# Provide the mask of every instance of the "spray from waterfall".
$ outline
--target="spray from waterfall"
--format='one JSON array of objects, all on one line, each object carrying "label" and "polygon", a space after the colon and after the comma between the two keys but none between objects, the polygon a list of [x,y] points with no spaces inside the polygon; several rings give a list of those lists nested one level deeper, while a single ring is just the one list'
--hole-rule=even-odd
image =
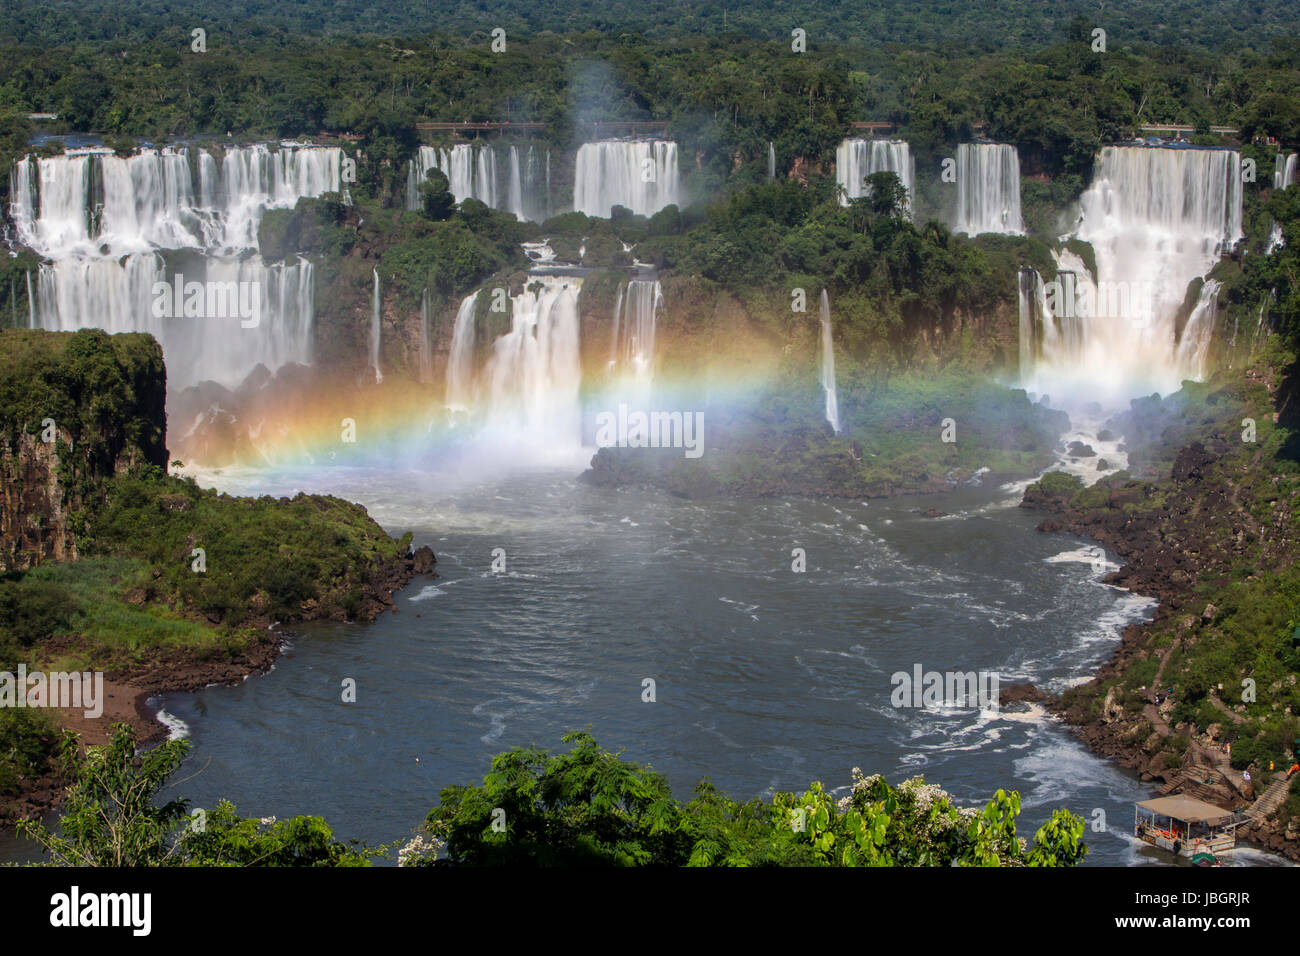
[{"label": "spray from waterfall", "polygon": [[827,292],[823,288],[820,299],[821,345],[822,351],[821,374],[821,384],[825,392],[825,413],[826,419],[836,434],[840,433],[840,424],[838,406],[833,344],[829,302]]}]

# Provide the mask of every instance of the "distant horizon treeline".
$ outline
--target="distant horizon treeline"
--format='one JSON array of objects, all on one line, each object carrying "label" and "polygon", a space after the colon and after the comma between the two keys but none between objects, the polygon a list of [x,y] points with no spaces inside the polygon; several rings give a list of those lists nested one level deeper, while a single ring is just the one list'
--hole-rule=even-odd
[{"label": "distant horizon treeline", "polygon": [[380,37],[407,36],[434,29],[466,36],[486,35],[496,27],[515,35],[558,33],[646,34],[661,40],[706,35],[756,39],[788,38],[793,28],[804,28],[811,42],[979,47],[983,49],[1036,49],[1050,44],[1063,25],[1081,17],[1097,17],[1117,48],[1136,45],[1233,50],[1255,47],[1273,37],[1300,34],[1300,11],[1285,4],[1243,4],[1233,0],[1114,0],[1102,5],[1089,0],[983,0],[979,4],[932,0],[787,0],[758,5],[723,2],[596,0],[417,0],[382,6],[365,0],[335,0],[326,6],[311,0],[11,0],[0,14],[0,37],[13,37],[16,43],[61,44],[100,40],[146,42],[169,28],[197,26],[240,31],[254,38],[279,32],[316,36]]}]

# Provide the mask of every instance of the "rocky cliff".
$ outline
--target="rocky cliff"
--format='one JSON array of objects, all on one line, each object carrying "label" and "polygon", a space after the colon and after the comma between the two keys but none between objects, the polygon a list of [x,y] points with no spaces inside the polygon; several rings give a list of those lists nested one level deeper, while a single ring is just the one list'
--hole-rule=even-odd
[{"label": "rocky cliff", "polygon": [[23,570],[47,560],[63,560],[77,557],[77,514],[97,481],[140,464],[166,466],[165,429],[165,373],[161,348],[151,336],[140,334],[112,336],[95,329],[66,334],[14,329],[0,335],[0,571]]}]

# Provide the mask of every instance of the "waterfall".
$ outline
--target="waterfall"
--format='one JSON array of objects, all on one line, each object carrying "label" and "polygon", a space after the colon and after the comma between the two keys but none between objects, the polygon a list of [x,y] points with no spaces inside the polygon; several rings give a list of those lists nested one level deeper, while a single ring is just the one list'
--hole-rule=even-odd
[{"label": "waterfall", "polygon": [[661,286],[658,280],[635,279],[621,285],[615,306],[610,365],[612,371],[628,376],[637,385],[648,386],[653,377],[656,323],[657,315],[664,303]]},{"label": "waterfall", "polygon": [[973,235],[984,233],[1023,234],[1025,230],[1021,216],[1019,159],[1016,147],[1005,144],[967,144],[958,145],[957,164],[958,204],[955,231]]},{"label": "waterfall", "polygon": [[33,295],[31,271],[27,269],[26,276],[26,284],[29,315],[29,328],[33,329],[37,328],[35,308],[35,299]]},{"label": "waterfall", "polygon": [[1203,379],[1208,372],[1207,359],[1217,317],[1217,296],[1222,284],[1217,280],[1210,279],[1203,282],[1197,302],[1184,327],[1177,346],[1176,360],[1182,378]]},{"label": "waterfall", "polygon": [[428,288],[426,287],[422,289],[421,300],[421,333],[419,363],[419,381],[423,384],[427,384],[432,381],[432,350],[430,308]]},{"label": "waterfall", "polygon": [[776,157],[773,143],[769,140],[767,155],[767,177],[770,181],[776,178]]},{"label": "waterfall", "polygon": [[[288,363],[310,364],[314,305],[313,264],[303,259],[292,265],[264,265],[259,257],[243,258],[187,256],[175,261],[158,253],[142,253],[117,259],[72,257],[41,264],[33,308],[33,327],[65,332],[93,326],[111,332],[148,332],[160,341],[166,359],[169,384],[183,387],[210,379],[233,389],[260,364],[273,371]],[[159,315],[158,304],[172,299],[177,284],[188,307],[194,287],[227,290],[232,301],[246,294],[256,302],[256,327],[244,327],[236,316],[183,311],[178,315]]]},{"label": "waterfall", "polygon": [[1176,318],[1191,280],[1204,275],[1242,237],[1242,192],[1239,155],[1229,150],[1150,147],[1105,147],[1095,165],[1094,181],[1080,199],[1082,216],[1077,236],[1092,245],[1097,263],[1096,287],[1091,301],[1078,302],[1075,308],[1087,322],[1087,336],[1072,359],[1081,372],[1112,385],[1142,383],[1176,390],[1183,374],[1176,356]]},{"label": "waterfall", "polygon": [[448,408],[459,411],[467,411],[472,402],[473,364],[475,345],[475,312],[479,292],[475,291],[462,300],[457,313],[448,357],[446,404]]},{"label": "waterfall", "polygon": [[529,278],[528,286],[520,295],[511,297],[512,317],[511,331],[495,339],[484,373],[487,389],[487,421],[495,428],[515,435],[520,442],[571,447],[581,444],[579,330],[578,296],[581,280],[572,277],[544,276]]},{"label": "waterfall", "polygon": [[[530,146],[524,151],[519,146],[497,147],[455,143],[450,149],[422,145],[407,166],[406,209],[415,210],[420,207],[419,186],[431,169],[438,169],[447,177],[450,191],[458,203],[468,198],[478,199],[491,207],[510,212],[520,220],[541,221],[549,214],[549,149],[545,156],[545,182],[536,147]],[[505,149],[505,162],[498,163],[498,152]]]},{"label": "waterfall", "polygon": [[1079,255],[1065,248],[1054,253],[1058,275],[1045,287],[1032,270],[1021,271],[1020,346],[1022,383],[1056,394],[1064,390],[1122,399],[1142,390],[1174,391],[1185,377],[1205,377],[1216,315],[1218,282],[1207,282],[1180,336],[1176,325],[1190,283],[1205,274],[1242,236],[1242,195],[1239,154],[1227,150],[1162,147],[1105,147],[1097,158],[1093,183],[1080,199],[1081,214],[1077,237],[1091,244],[1096,260],[1095,277]]},{"label": "waterfall", "polygon": [[[230,147],[217,154],[183,147],[146,148],[122,158],[105,149],[73,150],[51,157],[26,157],[16,163],[10,177],[13,216],[20,240],[48,261],[41,265],[29,304],[32,327],[65,330],[96,326],[113,332],[140,331],[154,333],[164,348],[170,385],[181,388],[209,379],[234,388],[260,363],[272,371],[287,363],[311,362],[314,307],[313,269],[309,263],[265,265],[257,254],[257,228],[266,209],[291,207],[301,198],[339,189],[343,154],[340,149],[286,143],[274,151],[264,145]],[[246,303],[253,318],[234,314],[233,303]]]},{"label": "waterfall", "polygon": [[822,351],[821,374],[821,384],[825,392],[825,413],[826,419],[836,434],[840,432],[840,422],[839,418],[830,310],[827,292],[823,288],[820,301],[821,345]]},{"label": "waterfall", "polygon": [[1286,189],[1297,182],[1297,154],[1289,154],[1277,153],[1275,161],[1275,167],[1273,189]]},{"label": "waterfall", "polygon": [[[1297,183],[1297,154],[1289,154],[1277,153],[1275,160],[1275,168],[1273,186],[1274,190],[1284,190]],[[1280,224],[1273,222],[1265,250],[1265,254],[1270,254],[1285,243]]]},{"label": "waterfall", "polygon": [[1028,379],[1041,353],[1041,341],[1044,327],[1051,323],[1050,313],[1045,314],[1039,307],[1043,286],[1040,274],[1032,268],[1020,268],[1018,275],[1018,311],[1019,369],[1022,382]]},{"label": "waterfall", "polygon": [[888,171],[896,173],[907,192],[906,214],[910,219],[915,178],[915,165],[908,142],[897,140],[878,140],[846,139],[837,147],[836,160],[836,173],[841,192],[840,203],[846,205],[849,200],[862,197],[868,193],[864,183],[866,177],[877,172]]},{"label": "waterfall", "polygon": [[603,141],[582,144],[575,159],[573,208],[590,216],[608,218],[614,205],[624,206],[635,214],[650,215],[670,204],[680,204],[677,143],[669,141]]},{"label": "waterfall", "polygon": [[370,329],[369,338],[371,366],[374,370],[376,383],[383,383],[383,377],[380,367],[381,323],[381,296],[380,279],[376,268],[373,268],[373,284]]}]

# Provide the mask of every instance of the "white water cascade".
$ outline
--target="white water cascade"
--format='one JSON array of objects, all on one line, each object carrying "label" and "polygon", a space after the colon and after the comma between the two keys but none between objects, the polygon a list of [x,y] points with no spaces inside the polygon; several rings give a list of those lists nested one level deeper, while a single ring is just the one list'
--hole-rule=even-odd
[{"label": "white water cascade", "polygon": [[957,167],[958,205],[954,230],[971,235],[990,233],[1019,235],[1025,232],[1021,214],[1019,157],[1015,146],[1004,144],[964,143],[957,147]]},{"label": "white water cascade", "polygon": [[658,314],[664,305],[660,281],[647,279],[632,279],[620,287],[615,307],[611,344],[610,368],[613,373],[630,380],[636,386],[648,387],[653,379],[656,323]]},{"label": "white water cascade", "polygon": [[671,204],[681,205],[677,147],[674,141],[605,141],[586,143],[579,148],[575,161],[573,209],[594,217],[608,217],[614,204],[624,206],[635,214],[650,215]]},{"label": "white water cascade", "polygon": [[776,177],[776,157],[773,143],[770,140],[768,144],[767,161],[767,178],[773,181]]},{"label": "white water cascade", "polygon": [[456,411],[467,411],[472,403],[473,363],[475,344],[475,313],[479,292],[476,290],[462,300],[455,320],[448,361],[446,379],[447,384],[446,407]]},{"label": "white water cascade", "polygon": [[[1273,187],[1276,190],[1284,190],[1297,183],[1297,154],[1288,154],[1276,153]],[[1280,224],[1273,222],[1265,252],[1269,254],[1284,244],[1284,239]]]},{"label": "white water cascade", "polygon": [[[470,144],[456,144],[449,148],[421,146],[408,164],[406,198],[406,209],[419,209],[419,186],[432,168],[445,174],[456,203],[468,198],[478,199],[491,207],[510,212],[521,220],[542,221],[551,214],[549,181],[550,157],[548,150],[532,146],[493,147]],[[498,153],[505,153],[499,161]]]},{"label": "white water cascade", "polygon": [[[1199,372],[1183,359],[1205,353],[1203,348],[1177,339],[1175,324],[1190,282],[1206,273],[1242,237],[1242,191],[1239,154],[1230,150],[1151,147],[1105,147],[1097,159],[1092,186],[1082,195],[1078,238],[1092,244],[1096,260],[1095,293],[1072,307],[1086,323],[1086,333],[1069,364],[1095,385],[1117,388],[1137,385],[1175,391],[1182,379]],[[1209,335],[1211,326],[1200,322],[1191,333]]]},{"label": "white water cascade", "polygon": [[381,308],[382,304],[381,295],[380,279],[377,268],[373,268],[373,285],[371,309],[371,317],[369,334],[370,364],[374,371],[376,383],[383,383],[383,377],[380,366],[381,330]]},{"label": "white water cascade", "polygon": [[578,298],[581,279],[562,276],[532,276],[522,294],[511,297],[512,330],[496,339],[484,371],[488,427],[511,436],[515,443],[569,450],[581,445],[579,326]]},{"label": "white water cascade", "polygon": [[906,216],[911,217],[915,176],[915,165],[908,142],[899,140],[880,140],[845,139],[836,150],[836,177],[841,190],[840,203],[846,205],[848,200],[863,197],[868,191],[864,184],[865,177],[875,173],[887,171],[896,173],[907,192]]},{"label": "white water cascade", "polygon": [[[47,260],[40,268],[30,312],[34,327],[62,330],[97,327],[114,332],[139,331],[154,333],[164,348],[170,385],[181,388],[209,379],[233,388],[260,363],[272,371],[287,363],[311,362],[314,308],[312,264],[265,265],[257,252],[257,228],[266,209],[292,207],[298,199],[340,189],[342,150],[285,143],[275,151],[264,145],[229,147],[219,153],[183,148],[143,149],[125,158],[105,149],[73,150],[59,156],[21,159],[11,172],[11,210],[20,240]],[[240,300],[256,306],[256,320],[234,314],[234,309],[199,306]],[[166,308],[179,281],[185,310]],[[202,285],[206,296],[192,296],[193,282]]]},{"label": "white water cascade", "polygon": [[1207,359],[1217,317],[1218,293],[1222,284],[1217,280],[1210,279],[1203,283],[1197,301],[1182,330],[1177,347],[1176,360],[1181,373],[1189,378],[1202,379],[1208,374]]},{"label": "white water cascade", "polygon": [[821,374],[821,384],[825,392],[825,417],[836,434],[840,433],[840,428],[830,310],[827,292],[823,288],[820,300],[821,347],[822,351]]},{"label": "white water cascade", "polygon": [[1297,164],[1298,154],[1289,154],[1277,153],[1275,161],[1275,167],[1273,189],[1285,189],[1297,183]]}]

